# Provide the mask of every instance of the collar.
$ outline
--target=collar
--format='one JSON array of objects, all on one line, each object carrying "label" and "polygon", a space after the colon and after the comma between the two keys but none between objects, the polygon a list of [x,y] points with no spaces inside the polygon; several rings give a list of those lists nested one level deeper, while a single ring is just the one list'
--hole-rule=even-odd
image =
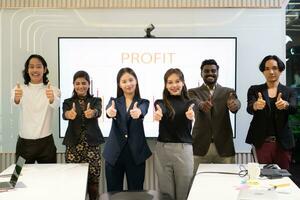
[{"label": "collar", "polygon": [[41,87],[45,85],[42,83],[35,84],[30,82],[29,81],[28,86],[35,87]]},{"label": "collar", "polygon": [[204,84],[204,85],[209,91],[212,96],[216,88],[217,82],[212,89],[205,83]]}]

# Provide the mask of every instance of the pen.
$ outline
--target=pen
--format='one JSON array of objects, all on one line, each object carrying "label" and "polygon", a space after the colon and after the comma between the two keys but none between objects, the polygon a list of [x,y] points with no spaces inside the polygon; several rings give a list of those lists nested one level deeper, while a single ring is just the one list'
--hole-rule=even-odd
[{"label": "pen", "polygon": [[290,185],[290,183],[283,183],[279,184],[271,184],[271,185],[274,189],[284,187],[286,187]]}]

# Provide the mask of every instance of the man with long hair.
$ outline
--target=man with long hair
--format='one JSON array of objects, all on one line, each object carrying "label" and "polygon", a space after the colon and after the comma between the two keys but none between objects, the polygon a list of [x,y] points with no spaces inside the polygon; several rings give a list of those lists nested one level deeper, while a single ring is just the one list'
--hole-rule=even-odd
[{"label": "man with long hair", "polygon": [[51,85],[47,77],[49,72],[46,61],[41,55],[34,54],[29,57],[25,63],[23,72],[24,86],[18,83],[12,91],[11,97],[13,104],[20,108],[19,127],[19,135],[16,147],[16,159],[20,156],[26,159],[26,163],[56,163],[56,148],[53,137],[51,132],[52,118],[54,110],[58,109],[60,101],[60,93],[59,89]]}]

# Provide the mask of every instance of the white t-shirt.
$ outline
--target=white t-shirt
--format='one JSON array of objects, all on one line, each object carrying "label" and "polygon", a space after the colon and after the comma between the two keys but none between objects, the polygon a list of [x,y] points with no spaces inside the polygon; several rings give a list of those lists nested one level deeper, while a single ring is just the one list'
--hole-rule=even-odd
[{"label": "white t-shirt", "polygon": [[53,111],[59,107],[60,101],[60,90],[54,86],[50,86],[53,91],[54,95],[54,100],[52,104],[49,103],[49,100],[46,95],[46,90],[47,86],[42,83],[36,84],[29,83],[28,85],[22,85],[20,86],[23,91],[23,94],[19,104],[15,104],[14,99],[15,92],[16,86],[12,91],[11,95],[11,99],[14,105],[20,107],[19,126],[19,134],[21,138],[28,139],[36,139],[43,138],[47,136],[51,135],[51,128],[53,115]]}]

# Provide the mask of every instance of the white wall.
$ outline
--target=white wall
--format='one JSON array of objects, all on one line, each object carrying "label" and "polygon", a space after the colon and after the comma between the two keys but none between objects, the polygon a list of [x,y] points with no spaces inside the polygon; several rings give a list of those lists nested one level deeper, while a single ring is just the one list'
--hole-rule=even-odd
[{"label": "white wall", "polygon": [[[0,11],[1,26],[0,37],[1,52],[0,57],[1,66],[0,97],[0,152],[14,152],[18,127],[18,110],[10,106],[10,91],[18,81],[23,82],[21,73],[25,61],[30,54],[35,53],[43,55],[48,63],[50,74],[49,78],[52,84],[58,85],[58,37],[67,37],[71,36],[78,37],[99,37],[103,36],[120,37],[141,37],[145,36],[144,29],[149,23],[155,24],[156,28],[153,34],[157,36],[184,37],[237,37],[237,93],[242,103],[241,109],[237,115],[237,135],[235,142],[237,152],[249,152],[249,146],[244,143],[251,117],[246,111],[246,98],[247,90],[251,84],[263,83],[264,79],[257,66],[264,56],[271,54],[276,54],[284,60],[285,56],[285,9],[279,9],[153,9],[103,9],[77,10],[19,9],[5,9]],[[56,143],[59,151],[65,151],[61,144],[62,140],[58,138],[58,113],[53,125]]]}]

